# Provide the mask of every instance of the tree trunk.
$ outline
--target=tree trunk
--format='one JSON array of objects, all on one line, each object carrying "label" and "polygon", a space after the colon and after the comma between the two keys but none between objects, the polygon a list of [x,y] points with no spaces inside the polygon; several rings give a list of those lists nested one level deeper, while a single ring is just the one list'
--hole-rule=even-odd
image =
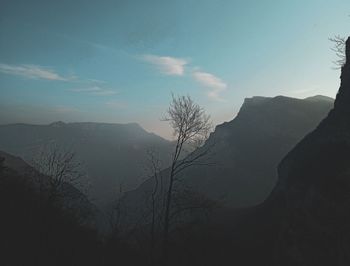
[{"label": "tree trunk", "polygon": [[169,186],[167,194],[165,210],[164,223],[164,230],[163,241],[162,264],[163,266],[167,266],[168,262],[168,257],[169,231],[169,226],[170,210],[172,195],[173,184],[174,178],[174,169],[175,163],[173,163],[172,166],[170,175]]}]

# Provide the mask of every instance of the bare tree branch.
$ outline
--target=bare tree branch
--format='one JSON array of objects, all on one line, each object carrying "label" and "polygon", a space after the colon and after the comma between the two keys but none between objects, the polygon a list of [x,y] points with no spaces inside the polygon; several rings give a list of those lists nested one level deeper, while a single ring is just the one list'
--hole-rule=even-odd
[{"label": "bare tree branch", "polygon": [[345,52],[346,46],[346,38],[339,35],[337,35],[332,38],[329,38],[330,41],[333,42],[334,46],[330,49],[333,51],[334,51],[337,57],[337,60],[333,61],[334,65],[336,66],[335,69],[339,69],[343,67],[346,62],[346,50]]},{"label": "bare tree branch", "polygon": [[42,174],[38,176],[39,180],[38,181],[40,192],[46,191],[50,199],[54,201],[61,197],[76,196],[76,193],[71,196],[72,190],[67,190],[65,184],[70,184],[76,187],[80,186],[79,189],[83,188],[84,186],[82,169],[81,164],[76,158],[75,153],[69,150],[65,150],[55,144],[43,147],[33,156],[32,165]]}]

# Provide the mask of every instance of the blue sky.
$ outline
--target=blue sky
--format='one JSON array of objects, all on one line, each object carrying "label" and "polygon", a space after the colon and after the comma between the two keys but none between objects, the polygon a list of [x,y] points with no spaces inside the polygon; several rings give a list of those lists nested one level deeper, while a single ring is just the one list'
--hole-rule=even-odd
[{"label": "blue sky", "polygon": [[178,94],[188,94],[204,107],[211,116],[215,124],[231,120],[236,114],[245,98],[257,95],[268,96],[285,95],[300,98],[318,94],[334,97],[339,85],[339,71],[332,69],[332,61],[336,59],[328,38],[337,34],[347,36],[350,30],[350,1],[346,0],[288,0],[250,0],[217,1],[213,0],[145,1],[140,0],[100,1],[87,0],[35,1],[0,0],[0,104],[1,110],[0,123],[22,122],[37,123],[47,123],[58,120],[66,121],[132,122],[138,122],[146,129],[170,138],[170,130],[166,123],[160,120],[171,98],[171,92]]}]

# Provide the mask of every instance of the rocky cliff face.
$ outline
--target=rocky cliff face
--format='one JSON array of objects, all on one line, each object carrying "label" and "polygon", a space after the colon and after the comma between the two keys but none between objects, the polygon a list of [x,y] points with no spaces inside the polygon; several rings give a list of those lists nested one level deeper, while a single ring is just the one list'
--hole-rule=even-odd
[{"label": "rocky cliff face", "polygon": [[275,265],[350,265],[350,134],[350,37],[346,43],[347,62],[342,68],[341,85],[335,102],[335,106],[326,119],[321,122],[317,129],[304,138],[285,158],[278,167],[279,179],[277,185],[265,205],[275,214],[269,219],[278,219],[277,240],[274,251]]},{"label": "rocky cliff face", "polygon": [[[185,187],[207,199],[219,202],[220,206],[231,208],[240,208],[259,204],[267,198],[277,181],[277,166],[282,159],[306,134],[315,129],[321,120],[325,118],[333,106],[334,99],[323,96],[316,96],[304,99],[298,99],[283,96],[271,97],[252,97],[245,100],[237,116],[231,121],[217,126],[205,145],[203,150],[214,144],[210,154],[204,160],[214,164],[210,166],[195,166],[183,172],[177,188],[180,192]],[[124,200],[128,207],[128,214],[132,213],[139,217],[144,210],[150,208],[150,197],[155,186],[155,178],[150,178],[135,190],[126,193]],[[165,169],[160,176],[164,177],[163,186],[167,184],[169,169]]]},{"label": "rocky cliff face", "polygon": [[[298,99],[282,96],[272,97],[252,97],[245,100],[237,116],[231,121],[217,126],[205,145],[204,149],[214,144],[211,152],[205,160],[213,164],[212,166],[196,166],[184,172],[182,179],[186,185],[200,193],[226,206],[238,208],[256,205],[264,201],[271,192],[277,181],[277,166],[284,156],[308,133],[314,129],[333,107],[333,98],[319,96],[303,99]],[[153,188],[152,180],[148,180],[136,190],[130,193],[130,197],[136,198],[141,202],[140,195],[150,194]],[[165,171],[162,176],[167,176]]]},{"label": "rocky cliff face", "polygon": [[258,97],[246,98],[236,118],[225,124],[218,126],[208,141],[208,144],[215,143],[211,161],[215,163],[215,167],[196,167],[188,171],[185,175],[189,180],[189,184],[196,188],[202,193],[222,202],[228,206],[237,207],[253,206],[262,202],[267,198],[277,181],[277,166],[284,156],[307,134],[314,129],[333,107],[333,99],[325,97],[314,97],[303,99],[298,99],[281,96],[271,98],[267,97]]}]

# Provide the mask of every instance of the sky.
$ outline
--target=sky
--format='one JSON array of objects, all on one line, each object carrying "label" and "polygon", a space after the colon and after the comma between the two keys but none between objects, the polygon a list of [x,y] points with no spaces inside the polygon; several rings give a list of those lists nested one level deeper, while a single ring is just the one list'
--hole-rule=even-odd
[{"label": "sky", "polygon": [[178,95],[189,95],[211,115],[214,124],[233,120],[245,98],[255,96],[274,96],[281,95],[302,98],[319,94],[335,97],[339,84],[339,70],[335,70],[332,61],[337,59],[331,48],[333,44],[327,39],[335,35],[346,36],[350,35],[350,0],[232,0],[228,1],[208,0],[180,0],[174,1],[162,0],[102,0],[98,1],[90,0],[39,0],[0,0],[0,124],[23,122],[41,124],[60,120],[67,122],[105,122],[122,123],[137,122],[147,130],[171,139],[171,130],[167,123],[161,120],[171,99],[171,93]]}]

